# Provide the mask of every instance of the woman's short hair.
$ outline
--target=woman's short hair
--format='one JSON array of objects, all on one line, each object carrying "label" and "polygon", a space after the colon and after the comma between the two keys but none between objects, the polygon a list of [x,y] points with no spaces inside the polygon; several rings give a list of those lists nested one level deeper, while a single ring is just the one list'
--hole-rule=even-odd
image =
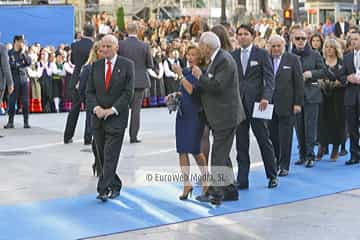
[{"label": "woman's short hair", "polygon": [[190,50],[197,50],[199,54],[199,61],[198,65],[200,66],[204,66],[205,62],[205,61],[202,55],[198,45],[196,43],[192,43],[187,47],[186,52],[186,54],[188,54]]},{"label": "woman's short hair", "polygon": [[340,44],[336,39],[328,38],[327,38],[324,43],[323,50],[323,55],[326,59],[327,55],[325,50],[326,46],[327,46],[335,49],[336,55],[338,58],[342,59],[343,57],[343,52]]}]

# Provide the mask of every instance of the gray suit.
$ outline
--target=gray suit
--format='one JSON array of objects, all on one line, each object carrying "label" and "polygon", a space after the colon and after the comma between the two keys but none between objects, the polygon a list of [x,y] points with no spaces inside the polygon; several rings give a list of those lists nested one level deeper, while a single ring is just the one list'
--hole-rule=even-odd
[{"label": "gray suit", "polygon": [[[304,82],[304,104],[302,112],[296,115],[296,130],[299,144],[300,160],[303,162],[307,160],[313,161],[315,158],[314,148],[316,139],[318,120],[319,106],[322,101],[322,95],[321,90],[318,84],[318,80],[327,76],[325,71],[326,67],[322,58],[320,54],[310,49],[311,48],[307,45],[303,53],[298,53],[300,56],[303,72],[310,71],[312,75],[312,78],[308,79]],[[293,52],[297,53],[295,48]]]},{"label": "gray suit", "polygon": [[127,58],[131,60],[135,63],[135,91],[133,99],[131,106],[131,116],[129,133],[130,137],[130,141],[136,141],[140,125],[140,111],[144,94],[145,88],[150,88],[150,80],[149,75],[147,71],[148,68],[153,68],[153,61],[149,45],[139,40],[135,37],[130,37],[125,40],[119,42],[119,55]]},{"label": "gray suit", "polygon": [[289,53],[283,53],[277,72],[275,74],[275,88],[273,98],[274,110],[273,117],[269,125],[271,140],[273,144],[278,165],[281,170],[289,170],[291,154],[293,131],[295,121],[295,117],[293,113],[293,106],[296,105],[302,106],[304,101],[304,87],[301,64],[297,56]]},{"label": "gray suit", "polygon": [[5,91],[6,87],[10,87],[14,85],[10,68],[9,61],[8,51],[4,45],[0,44],[0,102],[2,101],[3,95]]},{"label": "gray suit", "polygon": [[[200,95],[205,116],[212,131],[214,139],[212,147],[212,159],[211,157],[212,174],[224,174],[224,181],[220,182],[214,181],[215,185],[219,184],[227,186],[234,183],[234,178],[231,161],[228,157],[231,149],[236,128],[245,118],[245,114],[243,108],[239,90],[238,73],[235,61],[227,51],[220,49],[210,66],[207,72],[201,76],[199,80],[194,85],[194,94]],[[224,167],[221,169],[216,167]]]}]

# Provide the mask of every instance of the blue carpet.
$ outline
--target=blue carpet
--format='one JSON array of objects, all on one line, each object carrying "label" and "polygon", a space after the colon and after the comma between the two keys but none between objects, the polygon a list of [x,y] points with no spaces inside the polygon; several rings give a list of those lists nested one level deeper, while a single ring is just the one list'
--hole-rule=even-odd
[{"label": "blue carpet", "polygon": [[[44,201],[8,206],[0,206],[0,239],[36,239],[57,240],[78,239],[141,229],[192,220],[201,218],[226,214],[293,202],[345,191],[360,188],[360,165],[346,167],[344,163],[348,156],[340,158],[335,162],[331,162],[325,158],[321,161],[316,163],[315,168],[307,169],[303,166],[292,166],[289,177],[281,178],[279,187],[271,190],[266,187],[267,183],[263,167],[252,169],[250,176],[250,190],[240,191],[240,200],[235,202],[227,202],[217,208],[205,203],[199,203],[193,198],[187,201],[178,201],[178,196],[181,191],[181,186],[168,184],[151,187],[125,188],[118,199],[103,203],[95,200],[95,194],[69,198]],[[196,187],[194,196],[198,195],[202,189]],[[296,153],[291,157],[296,160]]]}]

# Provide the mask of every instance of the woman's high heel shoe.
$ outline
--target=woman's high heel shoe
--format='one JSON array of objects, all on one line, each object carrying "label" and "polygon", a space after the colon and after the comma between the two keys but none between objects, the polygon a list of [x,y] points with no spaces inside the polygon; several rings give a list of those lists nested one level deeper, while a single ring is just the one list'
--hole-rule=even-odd
[{"label": "woman's high heel shoe", "polygon": [[183,194],[179,196],[179,199],[181,200],[185,200],[189,197],[187,196],[191,197],[192,196],[192,192],[193,190],[192,186],[185,186],[183,192]]}]

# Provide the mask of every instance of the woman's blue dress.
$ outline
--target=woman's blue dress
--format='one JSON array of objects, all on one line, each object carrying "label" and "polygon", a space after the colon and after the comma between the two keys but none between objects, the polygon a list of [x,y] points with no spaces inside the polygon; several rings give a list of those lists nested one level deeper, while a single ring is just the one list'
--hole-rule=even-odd
[{"label": "woman's blue dress", "polygon": [[[176,121],[176,147],[178,153],[188,153],[196,155],[200,153],[200,145],[201,139],[203,134],[204,124],[199,117],[199,113],[201,109],[201,104],[200,99],[191,95],[181,86],[180,92],[182,93],[180,106],[177,112]],[[186,79],[193,84],[197,81],[195,77],[192,74],[190,69],[187,68],[183,70],[183,74]]]}]

